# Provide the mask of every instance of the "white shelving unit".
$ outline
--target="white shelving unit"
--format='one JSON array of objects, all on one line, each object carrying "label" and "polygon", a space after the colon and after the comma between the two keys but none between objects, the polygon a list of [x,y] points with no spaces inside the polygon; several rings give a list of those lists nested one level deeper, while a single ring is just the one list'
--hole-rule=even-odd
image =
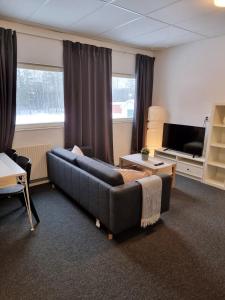
[{"label": "white shelving unit", "polygon": [[204,181],[205,183],[225,190],[225,122],[225,104],[218,104],[214,106],[213,111],[211,118],[209,137],[207,149],[206,160],[204,172]]},{"label": "white shelving unit", "polygon": [[160,148],[156,150],[155,151],[155,156],[165,162],[175,162],[176,164],[176,174],[177,174],[194,179],[199,181],[203,181],[203,172],[205,159],[202,157],[197,157],[193,158],[193,156],[188,154],[183,153],[171,150],[165,150],[165,148]]}]

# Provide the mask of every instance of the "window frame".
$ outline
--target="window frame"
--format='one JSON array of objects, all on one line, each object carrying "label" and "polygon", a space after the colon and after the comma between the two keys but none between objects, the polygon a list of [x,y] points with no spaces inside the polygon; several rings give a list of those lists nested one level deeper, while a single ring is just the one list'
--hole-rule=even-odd
[{"label": "window frame", "polygon": [[[39,123],[27,124],[16,124],[15,127],[15,132],[19,131],[38,130],[46,129],[59,128],[63,128],[64,126],[64,122],[58,121],[60,122]],[[62,67],[58,67],[54,66],[37,64],[27,63],[17,63],[17,69],[20,68],[26,69],[37,70],[60,72],[64,73],[64,68]]]},{"label": "window frame", "polygon": [[[131,123],[133,122],[133,118],[112,118],[113,122],[113,123],[117,124],[118,123]],[[112,73],[112,79],[113,77],[128,78],[135,79],[135,75],[133,74],[117,73]]]}]

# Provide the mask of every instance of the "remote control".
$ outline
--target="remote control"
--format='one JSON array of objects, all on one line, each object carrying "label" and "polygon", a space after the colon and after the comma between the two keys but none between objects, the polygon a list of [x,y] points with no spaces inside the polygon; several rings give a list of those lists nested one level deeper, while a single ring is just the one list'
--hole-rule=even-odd
[{"label": "remote control", "polygon": [[165,163],[162,162],[154,164],[154,166],[159,166],[164,164]]}]

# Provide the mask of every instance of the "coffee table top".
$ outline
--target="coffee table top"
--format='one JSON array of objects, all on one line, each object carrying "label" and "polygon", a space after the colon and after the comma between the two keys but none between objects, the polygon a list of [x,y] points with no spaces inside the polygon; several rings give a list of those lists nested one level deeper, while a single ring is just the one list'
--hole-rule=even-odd
[{"label": "coffee table top", "polygon": [[[153,157],[150,156],[148,160],[146,161],[142,160],[142,157],[140,153],[136,154],[133,154],[120,157],[120,159],[133,163],[140,165],[146,168],[153,169],[151,170],[156,170],[163,169],[169,167],[174,166],[177,164],[175,163],[171,163],[165,162],[157,158]],[[158,163],[163,163],[162,165],[156,166],[154,165]]]}]

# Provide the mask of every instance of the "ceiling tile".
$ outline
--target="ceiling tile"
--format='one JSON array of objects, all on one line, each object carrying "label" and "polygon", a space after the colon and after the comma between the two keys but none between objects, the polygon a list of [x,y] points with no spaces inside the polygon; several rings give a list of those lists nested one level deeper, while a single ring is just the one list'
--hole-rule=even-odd
[{"label": "ceiling tile", "polygon": [[124,8],[129,9],[136,12],[146,15],[151,12],[161,8],[169,5],[173,3],[179,2],[181,0],[117,0],[112,3],[114,4]]},{"label": "ceiling tile", "polygon": [[225,34],[225,9],[220,10],[216,12],[201,16],[197,18],[188,20],[188,21],[180,23],[179,24],[181,27],[195,32],[209,37],[212,37]]},{"label": "ceiling tile", "polygon": [[[225,9],[217,8],[213,5],[213,0],[0,0],[0,15],[4,18],[6,17],[32,23],[37,23],[55,28],[60,28],[64,30],[85,35],[104,38],[122,42],[139,47],[163,48],[195,41],[204,37],[212,37],[225,34]],[[174,23],[177,26],[167,26]]]},{"label": "ceiling tile", "polygon": [[29,19],[36,22],[42,24],[59,27],[59,26],[63,28],[68,27],[71,23],[75,23],[83,17],[95,11],[99,8],[105,5],[105,3],[99,0],[84,0],[86,1],[80,0],[51,0],[45,3],[47,4],[43,6]]},{"label": "ceiling tile", "polygon": [[217,9],[216,8],[213,4],[212,0],[183,0],[169,6],[149,14],[149,16],[161,21],[163,21],[170,24],[175,24],[182,21],[190,19],[194,17],[197,17],[201,15],[206,14],[210,12],[212,12]]},{"label": "ceiling tile", "polygon": [[0,15],[3,16],[20,19],[24,20],[25,19],[40,7],[46,0],[20,0],[14,1],[4,0],[0,0]]},{"label": "ceiling tile", "polygon": [[143,34],[149,33],[163,28],[167,26],[163,23],[156,21],[152,20],[149,18],[145,17],[141,17],[140,19],[127,23],[127,24],[108,32],[106,32],[101,36],[108,38],[114,39],[122,41],[125,41],[130,38]]},{"label": "ceiling tile", "polygon": [[169,47],[190,42],[196,41],[202,39],[202,36],[201,36],[197,34],[186,31],[172,26],[169,26],[165,28],[154,32],[150,34],[146,34],[141,36],[139,36],[134,39],[130,39],[130,42],[137,45],[141,45],[141,46],[154,48],[155,47],[159,48],[160,47]]},{"label": "ceiling tile", "polygon": [[115,7],[110,5],[106,5],[92,14],[83,19],[79,22],[69,27],[77,32],[78,32],[90,34],[98,34],[112,29],[126,23],[136,19],[140,18],[140,16],[134,13],[129,12],[123,9]]}]

